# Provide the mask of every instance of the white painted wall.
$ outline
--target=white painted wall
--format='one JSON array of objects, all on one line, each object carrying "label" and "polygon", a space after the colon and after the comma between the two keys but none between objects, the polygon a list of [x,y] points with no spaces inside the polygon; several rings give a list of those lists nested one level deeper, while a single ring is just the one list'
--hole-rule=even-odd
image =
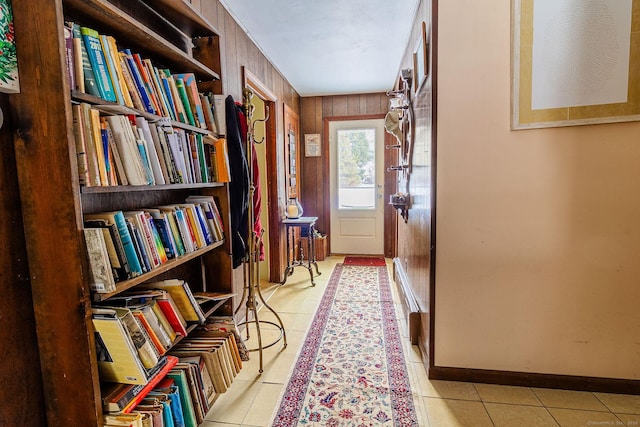
[{"label": "white painted wall", "polygon": [[634,379],[640,379],[640,123],[628,123],[517,131],[510,131],[510,1],[459,0],[439,2],[439,40],[437,228],[435,338],[435,366]]}]

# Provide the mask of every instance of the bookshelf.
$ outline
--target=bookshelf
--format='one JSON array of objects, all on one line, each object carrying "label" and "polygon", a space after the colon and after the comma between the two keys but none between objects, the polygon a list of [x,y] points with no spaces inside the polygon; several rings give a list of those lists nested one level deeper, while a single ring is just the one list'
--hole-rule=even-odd
[{"label": "bookshelf", "polygon": [[[122,107],[87,94],[72,91],[68,80],[63,29],[65,20],[71,20],[117,38],[119,47],[127,47],[176,72],[192,72],[203,84],[203,90],[220,89],[219,32],[184,0],[33,0],[29,2],[13,2],[21,89],[10,101],[16,124],[15,141],[18,176],[43,381],[48,425],[102,425],[101,395],[91,311],[92,303],[133,288],[145,281],[179,277],[189,282],[194,291],[202,290],[230,292],[232,279],[230,244],[228,239],[172,260],[141,276],[118,283],[116,291],[109,294],[92,294],[88,281],[88,263],[82,230],[84,214],[110,210],[140,209],[164,204],[183,203],[188,195],[215,196],[223,217],[225,235],[229,237],[229,202],[227,184],[202,183],[137,186],[85,187],[79,184],[73,126],[72,103],[85,102],[109,112]],[[172,125],[194,132],[207,132],[173,120]],[[215,308],[231,314],[230,303]],[[136,114],[153,120],[153,116],[136,110]]]}]

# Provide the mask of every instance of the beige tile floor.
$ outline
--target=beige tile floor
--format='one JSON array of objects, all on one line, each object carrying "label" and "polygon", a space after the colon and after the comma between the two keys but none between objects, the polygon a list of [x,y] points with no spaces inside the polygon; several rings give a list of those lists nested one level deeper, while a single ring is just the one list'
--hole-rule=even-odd
[{"label": "beige tile floor", "polygon": [[[526,426],[559,426],[563,427],[594,426],[640,426],[640,396],[480,384],[429,380],[420,359],[417,347],[411,345],[406,339],[405,353],[417,411],[421,426],[441,427]],[[201,427],[268,426],[285,385],[334,265],[342,261],[343,257],[330,257],[318,263],[322,274],[315,279],[317,286],[311,288],[308,272],[299,266],[284,286],[265,285],[263,294],[272,308],[280,315],[286,331],[287,347],[283,347],[282,340],[263,351],[263,373],[259,374],[259,352],[251,352],[251,359],[243,364],[243,368],[228,391],[219,397]],[[278,338],[278,331],[268,323],[261,328],[263,343],[268,344]],[[402,334],[406,337],[405,323],[395,298]],[[259,312],[260,319],[273,321],[273,316],[264,309]],[[257,334],[251,330],[248,348],[254,348]]]}]

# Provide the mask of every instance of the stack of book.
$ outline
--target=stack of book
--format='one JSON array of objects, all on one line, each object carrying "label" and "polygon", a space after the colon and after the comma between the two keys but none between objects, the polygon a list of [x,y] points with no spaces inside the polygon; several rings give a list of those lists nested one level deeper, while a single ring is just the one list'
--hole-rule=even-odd
[{"label": "stack of book", "polygon": [[187,130],[173,126],[169,119],[161,118],[151,121],[140,115],[132,114],[115,114],[106,106],[93,107],[87,103],[81,102],[72,106],[73,124],[79,179],[80,184],[88,187],[124,185],[150,185],[230,182],[228,153],[225,139]]},{"label": "stack of book", "polygon": [[208,196],[190,196],[184,204],[167,205],[130,211],[119,211],[101,212],[84,215],[84,233],[91,275],[89,280],[92,291],[98,293],[108,293],[116,291],[116,283],[147,273],[173,259],[206,247],[224,239],[224,229],[222,220],[215,198]]},{"label": "stack of book", "polygon": [[[142,284],[138,290],[120,294],[92,307],[104,413],[128,414],[135,410],[139,412],[152,412],[159,394],[177,393],[182,404],[180,412],[174,407],[174,416],[185,417],[181,425],[196,425],[202,421],[217,395],[225,391],[242,366],[235,335],[228,331],[195,330],[187,337],[189,331],[206,321],[205,314],[186,282],[176,279]],[[220,293],[218,300],[225,300],[233,295]]]},{"label": "stack of book", "polygon": [[118,49],[116,39],[109,35],[101,34],[91,28],[82,26],[74,22],[66,22],[65,29],[67,65],[71,89],[93,95],[107,101],[152,114],[165,117],[218,134],[223,134],[224,124],[218,122],[222,116],[214,111],[221,105],[222,95],[204,94],[199,92],[195,75],[191,73],[172,73],[168,68],[159,68],[149,59],[127,49]]}]

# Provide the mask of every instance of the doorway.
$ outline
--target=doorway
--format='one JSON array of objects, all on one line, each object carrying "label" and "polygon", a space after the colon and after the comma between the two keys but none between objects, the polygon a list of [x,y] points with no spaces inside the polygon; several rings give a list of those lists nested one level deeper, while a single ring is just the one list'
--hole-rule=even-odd
[{"label": "doorway", "polygon": [[384,255],[384,141],[385,135],[383,119],[363,119],[357,120],[331,121],[329,125],[330,173],[330,252],[337,254],[355,254]]},{"label": "doorway", "polygon": [[276,138],[277,116],[276,112],[277,98],[271,90],[247,69],[242,67],[244,87],[250,89],[253,94],[251,101],[253,108],[253,134],[254,140],[259,143],[254,144],[256,157],[260,178],[259,188],[255,188],[260,197],[260,225],[264,231],[261,240],[264,255],[259,265],[259,279],[271,282],[278,282],[283,270],[281,266],[280,243],[280,221],[277,207],[279,198],[277,174],[274,170],[277,156],[275,144]]}]

